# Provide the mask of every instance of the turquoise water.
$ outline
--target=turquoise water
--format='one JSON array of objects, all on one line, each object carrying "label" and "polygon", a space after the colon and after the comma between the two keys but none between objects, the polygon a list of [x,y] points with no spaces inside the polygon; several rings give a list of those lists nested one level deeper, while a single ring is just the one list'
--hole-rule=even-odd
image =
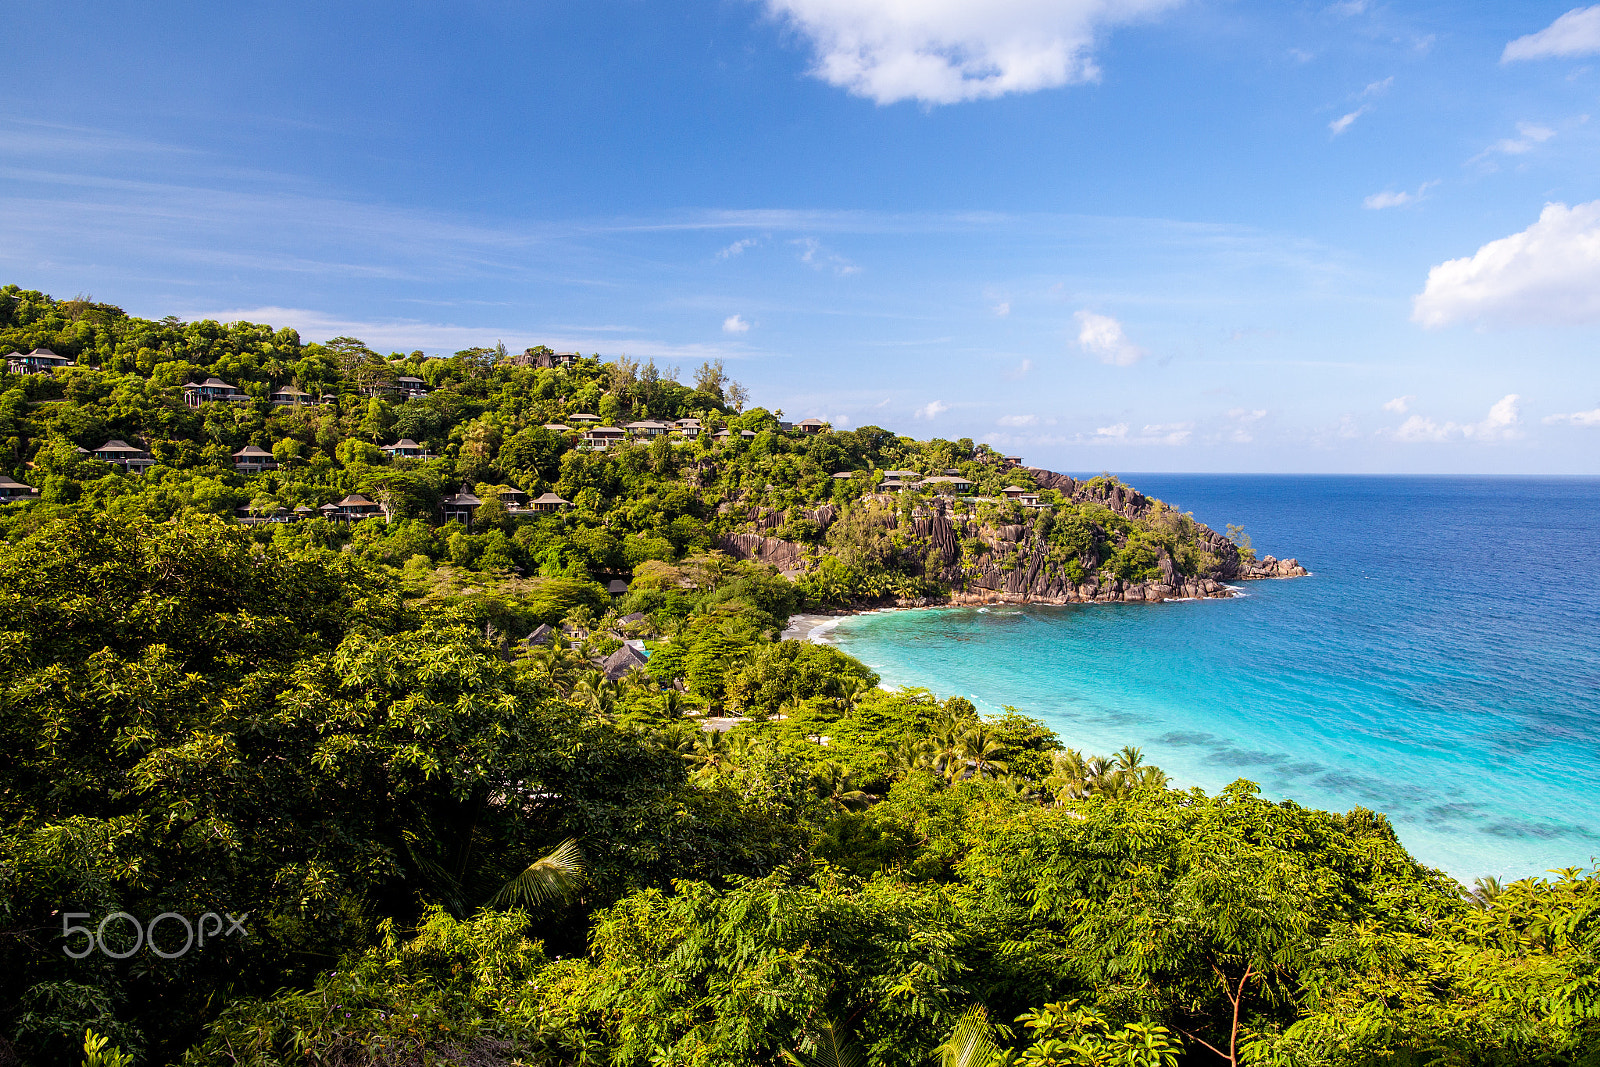
[{"label": "turquoise water", "polygon": [[889,685],[925,685],[942,695],[965,694],[987,713],[1009,704],[1047,721],[1069,745],[1104,754],[1134,743],[1180,784],[1214,790],[1241,776],[1260,783],[1265,794],[1337,811],[1360,805],[1387,812],[1411,853],[1467,882],[1479,875],[1519,877],[1600,857],[1600,479],[1126,475],[1125,480],[1218,528],[1240,522],[1261,553],[1297,557],[1314,575],[1296,580],[1239,583],[1246,596],[1230,600],[1158,604],[894,611],[852,617],[820,635],[874,667]]}]

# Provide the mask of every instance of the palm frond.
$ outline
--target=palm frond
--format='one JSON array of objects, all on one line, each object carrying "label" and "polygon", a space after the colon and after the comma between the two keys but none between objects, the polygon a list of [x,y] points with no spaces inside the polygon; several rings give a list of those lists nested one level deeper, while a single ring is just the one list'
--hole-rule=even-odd
[{"label": "palm frond", "polygon": [[505,883],[489,902],[491,907],[523,906],[534,907],[570,896],[584,880],[586,868],[584,859],[575,839],[569,837],[546,855],[536,860],[520,873]]},{"label": "palm frond", "polygon": [[994,1039],[985,1008],[975,1005],[960,1017],[950,1036],[935,1052],[941,1067],[987,1067],[1002,1054]]},{"label": "palm frond", "polygon": [[859,1049],[850,1044],[845,1034],[831,1019],[822,1016],[810,1035],[814,1051],[809,1053],[784,1050],[784,1056],[793,1067],[866,1067],[866,1061]]}]

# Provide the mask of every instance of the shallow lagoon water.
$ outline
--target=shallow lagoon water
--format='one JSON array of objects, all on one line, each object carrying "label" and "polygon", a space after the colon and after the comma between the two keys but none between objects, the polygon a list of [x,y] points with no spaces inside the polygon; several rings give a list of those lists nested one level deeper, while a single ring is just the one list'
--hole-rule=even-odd
[{"label": "shallow lagoon water", "polygon": [[892,611],[853,616],[817,634],[878,669],[885,682],[968,696],[986,713],[1010,705],[1046,721],[1072,746],[1106,755],[1125,744],[1138,745],[1180,785],[1216,790],[1239,777],[1257,781],[1265,794],[1336,811],[1362,805],[1386,812],[1413,855],[1466,881],[1488,873],[1507,879],[1589,862],[1600,853],[1600,479],[1126,475],[1124,480],[1218,528],[1240,522],[1262,553],[1296,557],[1314,573],[1310,578],[1240,583],[1239,599],[1158,604]]}]

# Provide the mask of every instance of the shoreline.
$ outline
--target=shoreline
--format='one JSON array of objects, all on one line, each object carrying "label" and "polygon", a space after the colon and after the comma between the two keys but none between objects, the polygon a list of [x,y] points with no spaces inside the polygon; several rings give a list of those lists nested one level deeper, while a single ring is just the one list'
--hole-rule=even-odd
[{"label": "shoreline", "polygon": [[[848,607],[822,609],[790,615],[779,640],[804,640],[823,644],[816,635],[821,631],[830,630],[849,617],[880,612],[961,608],[1094,605],[1182,603],[1209,600],[1230,600],[1249,596],[1241,587],[1207,578],[1199,596],[1125,597],[1114,593],[1099,598],[1034,596],[990,591],[979,593],[951,593],[941,598],[899,598],[889,601],[856,604]],[[1301,574],[1241,577],[1235,581],[1287,580],[1293,577],[1310,576],[1310,572],[1301,570]]]}]

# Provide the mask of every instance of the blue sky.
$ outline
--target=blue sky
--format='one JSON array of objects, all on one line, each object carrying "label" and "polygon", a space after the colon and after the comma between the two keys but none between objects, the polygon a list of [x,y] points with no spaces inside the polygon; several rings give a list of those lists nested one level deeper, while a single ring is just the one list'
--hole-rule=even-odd
[{"label": "blue sky", "polygon": [[387,351],[544,343],[682,367],[721,357],[769,408],[929,436],[974,436],[1061,470],[1600,473],[1600,113],[1600,10],[1561,3],[1259,3],[1234,0],[606,0],[572,3],[208,4],[102,5],[66,1],[8,11],[12,52],[0,91],[0,278],[65,296],[88,293],[139,314],[273,321],[315,340],[350,332]]}]

